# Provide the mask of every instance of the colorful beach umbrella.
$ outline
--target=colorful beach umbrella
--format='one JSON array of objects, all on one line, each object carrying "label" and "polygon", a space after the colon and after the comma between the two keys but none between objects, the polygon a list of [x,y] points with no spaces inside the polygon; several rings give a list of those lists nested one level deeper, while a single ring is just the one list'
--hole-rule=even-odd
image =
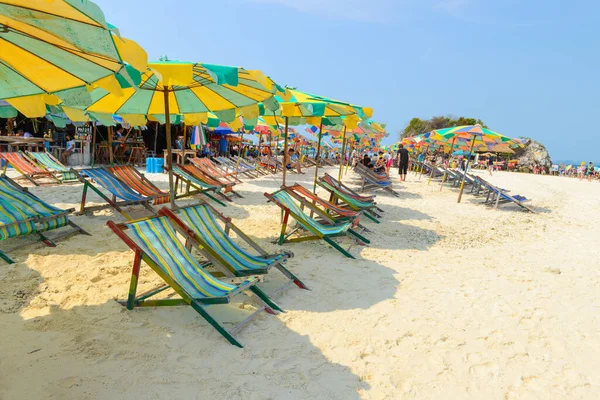
[{"label": "colorful beach umbrella", "polygon": [[90,105],[91,100],[87,87],[99,87],[118,94],[122,87],[130,87],[139,82],[139,70],[144,71],[147,65],[147,53],[134,42],[121,37],[117,29],[106,22],[104,15],[99,7],[91,1],[50,0],[0,0],[0,87],[0,99],[4,99],[28,117],[40,117],[46,115],[46,104],[55,105],[62,103],[65,107]]},{"label": "colorful beach umbrella", "polygon": [[164,57],[160,61],[149,63],[149,69],[143,73],[141,83],[137,89],[124,89],[124,96],[116,96],[110,93],[105,93],[86,111],[93,116],[119,114],[126,120],[150,117],[165,124],[166,128],[169,183],[172,207],[174,204],[174,194],[171,149],[171,117],[176,118],[182,114],[186,125],[196,126],[208,119],[208,113],[212,112],[223,122],[233,121],[240,110],[246,116],[254,118],[260,115],[259,102],[274,110],[277,106],[274,96],[280,88],[271,80],[258,71],[246,70],[242,68],[209,64],[171,61]]},{"label": "colorful beach umbrella", "polygon": [[[266,122],[278,126],[284,119],[284,154],[288,154],[287,137],[290,125],[301,125],[305,124],[319,126],[319,136],[323,131],[323,126],[344,125],[344,129],[356,127],[361,120],[372,117],[372,109],[355,105],[326,97],[303,92],[292,88],[288,88],[285,99],[281,96],[275,96],[281,108],[270,113],[266,111],[263,117]],[[313,191],[316,191],[316,185],[318,170],[318,163],[316,164]],[[317,149],[317,160],[320,155],[320,138]],[[286,169],[283,173],[283,185],[285,185],[286,177]],[[342,166],[340,166],[340,179],[341,177]]]}]

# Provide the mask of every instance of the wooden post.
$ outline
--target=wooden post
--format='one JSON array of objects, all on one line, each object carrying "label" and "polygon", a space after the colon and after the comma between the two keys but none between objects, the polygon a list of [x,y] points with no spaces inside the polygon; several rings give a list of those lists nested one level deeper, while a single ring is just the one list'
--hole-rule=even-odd
[{"label": "wooden post", "polygon": [[95,163],[96,149],[96,145],[97,129],[96,122],[93,122],[93,129],[92,146],[91,163],[91,167],[94,167]]},{"label": "wooden post", "polygon": [[112,147],[113,139],[113,131],[112,126],[108,126],[108,134],[109,160],[109,164],[112,165],[113,163],[113,145]]},{"label": "wooden post", "polygon": [[465,182],[471,156],[477,136],[473,135],[472,142],[468,158],[466,163],[465,170],[463,175],[458,198],[457,203],[461,203],[462,196],[464,189]]},{"label": "wooden post", "polygon": [[316,155],[315,159],[316,163],[313,188],[313,193],[317,194],[316,193],[316,189],[318,176],[319,163],[321,147],[322,133],[322,125],[323,127],[322,121],[321,121],[319,129],[318,142]]},{"label": "wooden post", "polygon": [[155,125],[155,131],[154,146],[154,150],[155,156],[156,158],[157,150],[157,141],[159,126],[159,122],[157,121]]},{"label": "wooden post", "polygon": [[288,127],[289,117],[286,116],[285,119],[284,141],[284,147],[283,166],[282,164],[283,170],[283,186],[287,185],[286,184],[286,174],[287,170],[286,159],[288,156]]},{"label": "wooden post", "polygon": [[171,133],[169,103],[169,92],[167,87],[165,87],[164,92],[165,120],[166,128],[167,150],[167,163],[169,183],[170,203],[172,209],[175,209],[175,189],[173,185],[172,153],[172,142]]},{"label": "wooden post", "polygon": [[[345,153],[346,139],[346,127],[344,124],[343,139],[342,147],[341,152],[343,158]],[[342,179],[342,174],[343,170],[344,160],[340,160],[340,166],[338,179],[341,183]]]}]

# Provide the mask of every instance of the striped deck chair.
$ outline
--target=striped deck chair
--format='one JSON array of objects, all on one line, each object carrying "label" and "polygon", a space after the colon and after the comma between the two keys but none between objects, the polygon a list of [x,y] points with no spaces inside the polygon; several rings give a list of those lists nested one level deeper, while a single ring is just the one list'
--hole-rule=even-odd
[{"label": "striped deck chair", "polygon": [[355,166],[355,170],[361,177],[362,181],[361,192],[372,188],[381,189],[397,197],[401,196],[397,192],[392,189],[392,182],[387,174],[379,174],[359,163]]},{"label": "striped deck chair", "polygon": [[168,203],[170,202],[170,198],[169,193],[161,190],[157,187],[141,173],[133,167],[128,165],[123,165],[119,166],[113,166],[106,168],[114,175],[128,186],[140,194],[153,199],[153,205],[158,205]]},{"label": "striped deck chair", "polygon": [[379,219],[382,217],[383,210],[377,206],[375,202],[369,202],[356,199],[346,191],[339,188],[331,184],[329,180],[321,178],[317,183],[320,187],[326,190],[330,195],[330,202],[337,204],[343,203],[349,208],[356,211],[363,211],[363,215],[375,223],[380,223]]},{"label": "striped deck chair", "polygon": [[[77,171],[73,169],[71,171],[77,174],[79,180],[84,184],[80,209],[77,215],[88,213],[112,207],[130,221],[131,217],[121,208],[126,206],[141,205],[155,215],[154,209],[149,204],[152,198],[140,194],[134,191],[110,172],[102,168],[90,168]],[[88,187],[90,188],[104,200],[108,204],[89,207],[85,207]],[[94,182],[106,190],[112,195],[112,199],[108,197],[95,186]]]},{"label": "striped deck chair", "polygon": [[[68,215],[72,210],[64,210],[51,206],[32,194],[12,180],[4,175],[0,175],[0,241],[25,236],[35,236],[47,246],[55,247],[55,240],[76,234],[89,234],[68,219]],[[44,232],[58,230],[69,226],[72,228],[50,238],[44,235]],[[0,250],[0,258],[9,263],[15,263],[4,251]],[[30,241],[11,248],[11,251],[32,244]]]},{"label": "striped deck chair", "polygon": [[242,183],[236,176],[236,172],[228,173],[221,170],[214,164],[214,162],[207,158],[202,158],[197,157],[189,159],[191,163],[195,166],[204,174],[225,184],[229,184]]},{"label": "striped deck chair", "polygon": [[511,195],[508,190],[500,188],[492,184],[480,177],[473,178],[481,185],[483,185],[486,189],[487,197],[484,203],[497,209],[500,204],[514,203],[523,209],[523,210],[535,213],[535,210],[530,206],[525,203],[531,200],[521,195]]},{"label": "striped deck chair", "polygon": [[239,171],[239,173],[251,179],[256,178],[255,166],[250,166],[240,161],[239,164],[235,161],[229,158],[225,157],[218,157],[214,159],[219,163],[219,166],[226,172],[234,172]]},{"label": "striped deck chair", "polygon": [[237,197],[242,198],[244,197],[237,192],[232,188],[237,184],[234,182],[226,182],[222,179],[218,179],[204,171],[204,170],[195,165],[189,165],[181,166],[178,167],[185,169],[188,173],[192,175],[197,179],[204,182],[205,184],[219,187],[222,189],[222,193],[231,193]]},{"label": "striped deck chair", "polygon": [[349,187],[331,176],[331,175],[325,173],[323,177],[319,178],[322,181],[327,183],[331,186],[346,194],[349,197],[362,202],[375,204],[375,195],[366,195],[360,194],[353,190]]},{"label": "striped deck chair", "polygon": [[[206,271],[190,252],[177,236],[176,230],[167,217],[159,216],[130,222],[125,224],[116,224],[112,221],[106,222],[112,231],[135,252],[132,271],[132,276],[127,301],[119,302],[131,310],[135,307],[148,307],[189,305],[233,345],[243,347],[235,337],[236,332],[251,319],[264,311],[272,314],[283,310],[255,285],[259,279],[251,276],[239,284],[230,284],[216,278]],[[227,329],[209,313],[208,308],[213,305],[230,303],[235,296],[242,293],[256,296],[259,304],[258,309],[232,329]],[[148,265],[163,279],[166,284],[137,296],[137,288],[142,260]],[[150,298],[168,289],[174,290],[180,298],[150,299]]]},{"label": "striped deck chair", "polygon": [[[43,183],[48,184],[52,184],[61,183],[61,181],[56,177],[54,173],[45,169],[39,167],[26,158],[21,153],[13,152],[7,152],[3,153],[0,153],[0,159],[5,160],[4,171],[6,175],[7,166],[10,165],[23,176],[16,179],[28,179],[33,185],[38,186]],[[39,182],[36,180],[44,178],[53,181],[51,182]]]},{"label": "striped deck chair", "polygon": [[[232,201],[230,197],[226,196],[222,191],[224,187],[222,184],[214,185],[206,183],[203,179],[199,179],[194,175],[188,171],[189,168],[194,166],[183,166],[176,163],[173,167],[173,173],[176,179],[175,182],[175,187],[185,184],[185,189],[182,194],[177,196],[177,198],[187,197],[199,194],[205,195],[212,200],[223,206],[227,205],[219,200],[210,193],[212,193],[219,196],[226,201]],[[190,190],[192,188],[195,190]]]},{"label": "striped deck chair", "polygon": [[297,183],[291,186],[281,187],[293,197],[300,202],[303,201],[311,202],[312,204],[321,206],[328,215],[338,222],[346,220],[354,221],[358,221],[363,212],[350,209],[350,208],[339,205],[323,199],[318,196],[303,186]]},{"label": "striped deck chair", "polygon": [[36,163],[47,170],[60,174],[62,177],[62,182],[78,182],[77,176],[71,172],[69,168],[64,165],[49,153],[45,152],[26,152],[27,156]]},{"label": "striped deck chair", "polygon": [[[159,210],[159,215],[167,216],[173,224],[184,230],[191,230],[186,239],[192,242],[207,259],[210,264],[220,267],[225,276],[240,277],[267,274],[273,266],[280,271],[287,279],[285,284],[268,293],[270,297],[282,291],[292,283],[303,289],[309,289],[297,277],[284,267],[283,263],[288,259],[293,257],[293,253],[287,252],[276,254],[269,254],[235,225],[232,221],[208,204],[200,204],[178,209],[177,215],[165,208]],[[258,255],[253,254],[236,243],[229,235],[232,230],[238,237],[258,253]]]},{"label": "striped deck chair", "polygon": [[[355,258],[350,252],[352,245],[346,249],[341,246],[333,239],[339,237],[348,237],[353,239],[353,244],[361,244],[365,245],[371,242],[352,229],[352,222],[333,223],[325,224],[311,217],[305,213],[301,205],[298,204],[294,198],[285,191],[281,190],[271,194],[263,193],[267,198],[282,209],[284,214],[280,236],[278,240],[279,245],[291,242],[298,242],[310,240],[323,240],[341,253],[350,258]],[[287,225],[290,215],[297,221],[298,226],[287,233]],[[301,228],[313,234],[309,236],[299,236],[295,238],[290,238],[299,232]],[[317,212],[314,208],[310,210]]]}]

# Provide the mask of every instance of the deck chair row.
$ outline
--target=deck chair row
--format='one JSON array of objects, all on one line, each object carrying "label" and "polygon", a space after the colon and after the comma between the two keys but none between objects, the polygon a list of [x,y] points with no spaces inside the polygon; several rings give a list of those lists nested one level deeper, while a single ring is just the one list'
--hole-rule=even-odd
[{"label": "deck chair row", "polygon": [[[131,283],[127,300],[121,302],[126,308],[189,305],[234,346],[243,347],[235,335],[245,324],[264,311],[271,314],[284,311],[271,298],[292,284],[302,289],[309,289],[302,281],[285,267],[284,263],[294,255],[288,251],[270,255],[227,218],[207,203],[171,210],[163,207],[156,216],[119,224],[110,221],[106,223],[120,239],[128,245],[134,254]],[[255,309],[229,329],[211,311],[212,307],[230,303],[245,294]],[[137,293],[142,261],[163,279],[164,284],[143,293]],[[284,283],[273,289],[269,282],[260,278],[275,269],[284,276]],[[159,299],[154,298],[170,288],[179,296]],[[231,231],[238,237],[237,241],[230,236]],[[199,253],[203,259],[197,258],[194,253]]]}]

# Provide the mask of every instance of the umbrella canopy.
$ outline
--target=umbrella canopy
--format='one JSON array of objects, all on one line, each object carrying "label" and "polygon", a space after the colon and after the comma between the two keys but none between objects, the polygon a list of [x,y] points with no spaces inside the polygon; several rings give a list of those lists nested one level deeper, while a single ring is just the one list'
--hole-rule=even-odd
[{"label": "umbrella canopy", "polygon": [[196,126],[208,119],[208,113],[212,112],[222,121],[233,121],[240,111],[250,118],[257,118],[260,113],[258,103],[262,102],[266,107],[277,108],[277,103],[274,99],[274,95],[281,88],[259,71],[252,71],[236,67],[175,61],[168,61],[165,56],[161,61],[150,63],[148,70],[143,73],[141,84],[138,89],[124,89],[124,96],[116,96],[111,93],[100,93],[97,101],[86,110],[93,117],[118,114],[129,122],[150,117],[165,123],[167,140],[167,156],[171,205],[175,207],[172,168],[171,131],[170,122],[172,117],[177,118],[182,114],[186,125]]},{"label": "umbrella canopy", "polygon": [[313,95],[294,89],[288,89],[285,97],[278,95],[275,98],[281,107],[273,112],[265,112],[264,121],[271,125],[277,125],[282,122],[282,117],[287,117],[290,125],[300,125],[305,124],[318,125],[322,122],[325,126],[343,125],[345,121],[342,117],[345,116],[350,117],[354,122],[353,127],[361,120],[372,116],[372,109],[342,102],[321,96]]},{"label": "umbrella canopy", "polygon": [[139,90],[125,88],[121,97],[105,91],[98,91],[96,100],[86,111],[93,116],[97,114],[118,114],[123,116],[125,120],[144,118],[165,123],[165,100],[164,91],[168,92],[169,112],[171,116],[182,115],[186,125],[194,126],[208,121],[210,111],[222,122],[232,122],[241,111],[245,116],[257,118],[261,112],[257,103],[261,102],[268,107],[276,108],[277,104],[273,97],[280,88],[271,80],[258,71],[251,71],[241,68],[208,64],[171,61],[149,62],[149,68],[143,74]]},{"label": "umbrella canopy", "polygon": [[[275,97],[279,104],[280,108],[270,113],[266,111],[263,117],[268,124],[278,126],[282,119],[285,119],[284,137],[285,136],[284,154],[287,154],[287,136],[289,125],[300,125],[304,124],[315,125],[319,125],[319,135],[322,135],[323,125],[327,126],[344,125],[344,132],[346,128],[355,128],[361,120],[372,117],[372,109],[367,107],[363,107],[321,96],[311,94],[294,89],[289,88],[285,93],[285,97],[280,95]],[[316,191],[316,183],[318,171],[318,162],[315,171],[315,179],[313,191]],[[283,185],[285,185],[286,177],[286,168],[283,171]],[[320,153],[320,144],[317,149],[317,159]],[[340,165],[340,179],[341,177],[342,165]],[[344,145],[346,138],[344,133]]]},{"label": "umbrella canopy", "polygon": [[122,87],[129,87],[139,82],[139,73],[135,69],[145,70],[147,62],[146,52],[134,42],[121,37],[117,29],[107,23],[100,8],[90,1],[55,0],[51,1],[11,0],[0,0],[0,77],[0,99],[6,99],[10,104],[29,117],[44,116],[46,103],[55,105],[61,102],[66,106],[87,105],[92,103],[86,86],[90,85],[118,93]]}]

